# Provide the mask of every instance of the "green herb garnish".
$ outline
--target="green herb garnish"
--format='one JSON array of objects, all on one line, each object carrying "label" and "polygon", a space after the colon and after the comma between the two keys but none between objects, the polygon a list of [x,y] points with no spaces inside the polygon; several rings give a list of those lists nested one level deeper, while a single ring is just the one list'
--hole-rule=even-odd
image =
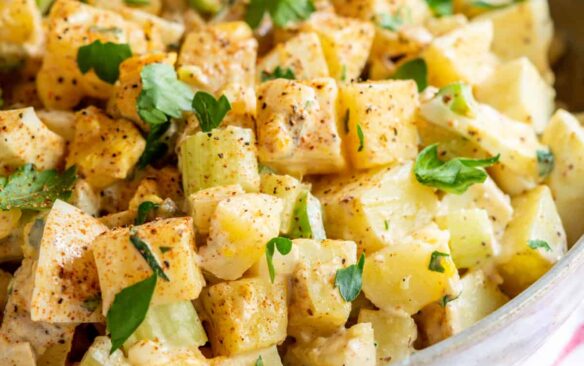
[{"label": "green herb garnish", "polygon": [[449,15],[453,15],[454,9],[453,0],[425,0],[434,15],[440,17]]},{"label": "green herb garnish", "polygon": [[208,132],[218,127],[226,115],[231,109],[231,105],[227,97],[223,95],[217,100],[209,93],[199,91],[196,93],[192,102],[192,106],[197,117],[202,131],[204,132]]},{"label": "green herb garnish", "polygon": [[130,241],[133,245],[138,251],[148,264],[157,277],[159,277],[166,281],[169,281],[169,279],[158,262],[151,249],[148,243],[138,237],[135,232],[131,232]]},{"label": "green herb garnish", "polygon": [[143,201],[139,206],[137,211],[137,215],[135,221],[135,225],[141,225],[145,223],[148,217],[148,214],[153,210],[157,209],[160,205],[150,201]]},{"label": "green herb garnish", "polygon": [[337,270],[335,277],[335,287],[339,288],[340,295],[345,301],[350,302],[355,300],[361,291],[362,285],[362,277],[365,261],[365,255],[362,254],[357,264],[354,264],[342,269]]},{"label": "green herb garnish", "polygon": [[536,154],[537,158],[539,174],[540,177],[545,177],[549,175],[553,171],[555,164],[555,160],[554,156],[552,152],[547,150],[537,150]]},{"label": "green herb garnish", "polygon": [[394,31],[398,31],[400,27],[404,25],[404,21],[400,14],[393,14],[383,13],[378,15],[377,20],[378,25],[382,28],[387,30]]},{"label": "green herb garnish", "polygon": [[255,366],[264,366],[263,360],[261,354],[256,361]]},{"label": "green herb garnish", "polygon": [[25,209],[38,211],[50,208],[55,200],[59,199],[65,201],[69,199],[77,178],[76,170],[75,166],[69,168],[61,175],[55,170],[37,171],[32,164],[27,164],[21,167],[8,177],[0,177],[0,210],[9,210],[15,208]]},{"label": "green herb garnish", "polygon": [[161,141],[162,138],[170,128],[170,121],[162,124],[151,125],[150,130],[146,138],[146,146],[137,164],[138,169],[143,169],[153,162],[165,156],[169,147],[166,142]]},{"label": "green herb garnish", "polygon": [[397,80],[413,80],[416,82],[419,92],[421,92],[427,88],[428,84],[428,70],[427,65],[425,60],[421,58],[417,58],[407,62],[403,64],[399,67],[391,78]]},{"label": "green herb garnish", "polygon": [[245,21],[254,29],[259,26],[266,12],[271,16],[273,22],[280,27],[284,27],[291,23],[294,23],[305,20],[316,10],[312,0],[251,0],[248,6],[245,16]]},{"label": "green herb garnish", "polygon": [[449,295],[444,295],[439,301],[439,305],[444,308],[448,303],[457,299],[460,297],[460,293],[458,296],[454,297],[453,297]]},{"label": "green herb garnish", "polygon": [[267,71],[263,70],[262,69],[261,76],[261,81],[263,82],[271,80],[280,79],[295,80],[296,78],[294,72],[291,68],[283,68],[279,66],[277,66],[271,73]]},{"label": "green herb garnish", "polygon": [[486,179],[488,175],[484,168],[489,167],[495,164],[499,161],[499,155],[493,158],[485,159],[456,158],[446,162],[439,159],[438,154],[438,145],[434,144],[425,148],[417,157],[414,168],[414,172],[417,180],[421,183],[425,185],[437,188],[449,193],[460,194],[464,193],[468,188],[477,183],[483,183]]},{"label": "green herb garnish", "polygon": [[359,123],[356,127],[357,131],[357,135],[359,140],[359,146],[357,151],[360,152],[364,149],[365,145],[365,139],[363,131]]},{"label": "green herb garnish", "polygon": [[102,80],[110,84],[114,84],[119,79],[119,66],[123,61],[132,56],[132,52],[128,44],[118,44],[109,42],[103,43],[99,40],[97,40],[88,45],[80,47],[77,54],[77,63],[80,71],[84,74],[93,69],[96,75]]},{"label": "green herb garnish", "polygon": [[145,319],[156,286],[157,278],[156,273],[148,278],[124,289],[116,295],[112,304],[107,314],[107,328],[110,333],[112,343],[111,354],[121,347],[128,338],[129,338]]},{"label": "green herb garnish", "polygon": [[320,240],[326,239],[324,228],[319,212],[315,212],[320,209],[320,204],[316,198],[311,195],[309,191],[305,191],[300,194],[293,210],[293,216],[292,229],[290,233],[290,238],[302,238]]},{"label": "green herb garnish", "polygon": [[275,237],[270,240],[266,245],[266,256],[269,273],[272,284],[275,278],[275,270],[273,264],[273,256],[276,249],[283,255],[289,254],[292,248],[292,242],[289,238],[281,237]]},{"label": "green herb garnish", "polygon": [[432,252],[430,261],[428,267],[428,269],[435,272],[444,273],[445,269],[442,264],[442,259],[450,256],[449,254],[436,251],[435,251],[433,252]]},{"label": "green herb garnish", "polygon": [[474,118],[474,111],[477,104],[472,94],[472,90],[468,84],[457,82],[441,88],[437,96],[441,98],[444,104],[453,112],[462,116]]},{"label": "green herb garnish", "polygon": [[528,245],[531,249],[536,250],[541,248],[548,252],[551,251],[551,248],[549,244],[544,240],[535,239],[533,240],[528,240]]}]

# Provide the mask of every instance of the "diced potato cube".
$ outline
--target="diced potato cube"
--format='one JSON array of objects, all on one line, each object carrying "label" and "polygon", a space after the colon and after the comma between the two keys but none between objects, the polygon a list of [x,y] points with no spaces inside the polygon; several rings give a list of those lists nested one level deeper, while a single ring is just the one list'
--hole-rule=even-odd
[{"label": "diced potato cube", "polygon": [[283,366],[276,345],[271,347],[252,351],[230,357],[221,356],[211,359],[211,366],[255,366],[258,359],[261,357],[264,365],[269,366]]},{"label": "diced potato cube", "polygon": [[11,343],[4,340],[0,337],[0,364],[7,366],[36,366],[36,358],[31,346],[28,342]]},{"label": "diced potato cube", "polygon": [[497,68],[494,74],[476,87],[476,95],[478,100],[492,106],[510,118],[531,125],[537,133],[542,133],[550,118],[555,108],[555,91],[540,75],[538,71],[528,59],[524,57],[519,59],[506,63]]},{"label": "diced potato cube", "polygon": [[319,36],[328,66],[331,77],[340,80],[355,80],[360,76],[367,61],[375,33],[373,23],[347,18],[340,17],[330,13],[314,13],[307,21],[302,24],[301,31],[306,32],[314,32]]},{"label": "diced potato cube", "polygon": [[493,52],[504,61],[508,61],[525,56],[529,58],[547,80],[553,77],[549,68],[548,53],[553,35],[553,25],[547,0],[529,0],[531,1],[520,2],[502,9],[488,12],[476,18],[477,21],[490,20],[493,24],[494,35],[492,46]]},{"label": "diced potato cube", "polygon": [[450,160],[459,157],[465,157],[477,159],[484,159],[489,157],[489,154],[474,142],[460,135],[454,131],[448,129],[429,122],[423,119],[417,119],[416,124],[420,138],[420,146],[425,147],[438,143],[438,153],[442,160]]},{"label": "diced potato cube", "polygon": [[482,270],[470,271],[463,276],[460,282],[462,289],[458,297],[453,296],[444,299],[439,303],[433,303],[427,306],[414,316],[419,326],[421,343],[425,347],[435,344],[464,330],[496,310],[507,302],[509,298],[501,292],[494,281],[487,277]]},{"label": "diced potato cube", "polygon": [[515,211],[514,216],[507,229],[503,241],[503,254],[499,268],[504,281],[502,287],[505,292],[511,296],[517,295],[544,274],[566,253],[567,249],[566,235],[559,216],[549,188],[545,186],[539,186],[533,190],[513,199],[512,203]]},{"label": "diced potato cube", "polygon": [[425,22],[425,26],[431,33],[433,35],[437,37],[448,33],[454,30],[462,27],[468,24],[468,18],[463,14],[454,14],[435,18],[430,18]]},{"label": "diced potato cube", "polygon": [[295,205],[303,191],[305,191],[308,187],[297,179],[289,175],[263,174],[261,177],[260,192],[266,194],[272,195],[282,199],[283,203],[283,210],[280,231],[285,234],[290,232],[293,222]]},{"label": "diced potato cube", "polygon": [[232,108],[225,119],[222,125],[233,124],[244,127],[253,128],[253,118],[256,113],[255,85],[256,69],[256,62],[258,43],[253,36],[253,32],[245,22],[240,21],[213,24],[203,29],[188,34],[182,46],[178,61],[178,72],[179,78],[199,90],[203,90],[219,97],[224,94],[229,98]]},{"label": "diced potato cube", "polygon": [[321,42],[317,34],[312,33],[301,33],[284,43],[276,45],[274,49],[260,60],[257,67],[256,81],[261,82],[262,76],[262,72],[272,73],[278,66],[284,69],[290,68],[293,72],[297,80],[309,80],[317,78],[329,77],[329,71]]},{"label": "diced potato cube", "polygon": [[334,79],[324,78],[302,82],[279,79],[263,83],[258,89],[258,107],[257,126],[260,161],[282,172],[294,175],[317,174],[324,174],[338,172],[344,169],[346,165],[343,153],[340,133],[342,124],[337,110],[338,96],[338,88]]},{"label": "diced potato cube", "polygon": [[97,302],[100,296],[100,289],[97,272],[91,251],[95,237],[107,231],[107,227],[94,218],[86,214],[77,208],[57,199],[50,211],[45,223],[41,242],[38,264],[35,271],[34,286],[31,302],[31,318],[35,321],[44,321],[54,323],[87,323],[103,321],[100,309]]},{"label": "diced potato cube", "polygon": [[462,81],[473,85],[479,83],[489,76],[493,70],[494,59],[490,52],[491,43],[493,38],[493,25],[490,21],[471,23],[435,39],[425,51],[423,55],[428,65],[428,75],[430,84],[438,87],[442,87],[454,82]]},{"label": "diced potato cube", "polygon": [[370,20],[376,17],[378,14],[383,13],[393,14],[398,8],[399,5],[386,0],[331,0],[337,12],[344,16],[352,17],[364,20]]},{"label": "diced potato cube", "polygon": [[397,362],[407,357],[414,352],[413,344],[417,337],[417,328],[413,319],[408,314],[393,313],[377,310],[362,309],[359,313],[358,323],[370,323],[373,328],[375,337],[377,362],[376,364],[380,366],[385,365],[389,362]]},{"label": "diced potato cube", "polygon": [[285,364],[290,365],[315,366],[376,366],[374,331],[370,323],[362,323],[355,325],[348,329],[341,329],[336,333],[327,338],[320,337],[308,343],[298,343],[289,347],[285,357]]},{"label": "diced potato cube", "polygon": [[495,237],[493,227],[486,210],[476,208],[452,211],[448,214],[447,221],[447,226],[451,236],[449,244],[453,261],[458,269],[480,267],[498,255],[500,251],[499,245]]},{"label": "diced potato cube", "polygon": [[418,135],[414,122],[415,115],[419,104],[416,84],[413,80],[403,81],[391,81],[356,83],[344,85],[342,91],[342,97],[341,110],[344,116],[345,146],[347,150],[353,167],[360,169],[366,169],[380,166],[395,162],[402,162],[413,159],[417,154]]},{"label": "diced potato cube", "polygon": [[0,111],[0,168],[9,170],[17,168],[27,163],[31,163],[35,165],[38,170],[45,170],[55,168],[60,164],[65,153],[65,140],[61,137],[48,129],[40,120],[35,113],[34,108],[28,108],[4,111]]},{"label": "diced potato cube", "polygon": [[323,206],[326,231],[330,237],[356,241],[360,251],[371,253],[388,245],[399,243],[402,238],[430,223],[437,209],[438,203],[437,197],[432,189],[417,182],[412,172],[413,166],[412,162],[406,164],[369,172],[358,174],[351,177],[333,177],[320,183],[314,193],[320,200]]},{"label": "diced potato cube", "polygon": [[[167,17],[160,17],[138,9],[134,9],[131,7],[126,6],[116,11],[121,15],[129,22],[139,25],[142,29],[144,33],[148,51],[151,52],[161,52],[173,45],[179,44],[185,31],[185,25],[180,21],[169,20]],[[148,0],[150,5],[154,5],[162,0]],[[175,18],[171,16],[170,18]]]},{"label": "diced potato cube", "polygon": [[[11,285],[12,290],[9,295],[7,304],[4,310],[2,325],[0,329],[0,338],[12,343],[29,342],[36,356],[40,357],[38,365],[44,365],[41,362],[45,355],[70,347],[76,324],[51,323],[39,321],[33,321],[31,318],[31,299],[34,283],[34,268],[37,262],[29,258],[25,258],[19,268],[15,273]],[[63,359],[61,364],[65,364]],[[65,354],[69,353],[66,349]]]},{"label": "diced potato cube", "polygon": [[99,193],[95,191],[87,181],[83,179],[77,179],[77,180],[73,189],[71,199],[71,204],[87,214],[94,217],[98,217],[100,212],[100,204],[101,202]]},{"label": "diced potato cube", "polygon": [[187,217],[161,220],[156,221],[132,228],[119,228],[100,235],[95,241],[93,250],[98,272],[102,295],[103,312],[106,314],[116,295],[122,290],[151,276],[152,270],[142,256],[130,241],[131,230],[135,230],[135,235],[148,244],[152,252],[171,281],[158,280],[151,305],[166,304],[183,300],[192,300],[197,298],[205,282],[197,263],[194,247],[194,236],[192,219]]},{"label": "diced potato cube", "polygon": [[111,354],[110,353],[112,346],[111,340],[106,336],[100,336],[95,338],[92,344],[86,352],[79,365],[80,366],[94,366],[98,365],[109,366],[131,366],[126,360],[122,351],[118,350]]},{"label": "diced potato cube", "polygon": [[123,0],[87,0],[87,3],[91,5],[96,7],[118,11],[125,7],[129,7],[129,3],[138,10],[146,12],[153,14],[157,14],[160,12],[162,5],[162,0],[148,0],[148,2],[138,2],[140,1],[134,3],[130,2],[126,2]]},{"label": "diced potato cube", "polygon": [[[357,262],[355,242],[330,240],[326,240],[316,247],[307,241],[294,241],[299,246],[300,258],[299,265],[292,275],[292,287],[290,296],[288,334],[294,336],[298,341],[311,339],[315,336],[328,336],[332,334],[345,324],[351,312],[351,303],[345,301],[341,296],[339,290],[334,284],[336,271]],[[312,252],[315,248],[317,252]]]},{"label": "diced potato cube", "polygon": [[496,239],[502,239],[505,230],[513,215],[513,210],[510,197],[503,193],[490,177],[481,184],[476,184],[470,187],[467,191],[460,195],[454,194],[446,194],[442,199],[440,206],[440,211],[437,216],[437,222],[444,222],[449,212],[460,210],[479,208],[487,211],[490,220],[493,226]]},{"label": "diced potato cube", "polygon": [[129,174],[140,157],[146,145],[145,141],[140,132],[131,122],[123,119],[115,120],[110,118],[96,107],[89,107],[77,113],[76,120],[76,130],[75,137],[71,145],[67,161],[67,167],[76,165],[80,174],[95,188],[99,189],[109,186],[117,180],[125,179]]},{"label": "diced potato cube", "polygon": [[217,206],[212,216],[207,245],[200,250],[203,268],[219,278],[227,280],[234,280],[240,278],[243,274],[247,270],[264,255],[267,242],[279,234],[280,221],[283,205],[280,199],[263,194],[243,194],[223,200]]},{"label": "diced potato cube", "polygon": [[380,309],[390,311],[395,310],[404,311],[410,314],[414,314],[426,305],[439,300],[446,295],[458,295],[458,273],[450,255],[448,244],[449,234],[445,231],[440,231],[435,225],[431,225],[426,228],[418,231],[412,236],[403,239],[398,243],[394,244],[372,254],[366,259],[363,275],[363,290],[367,298]]},{"label": "diced potato cube", "polygon": [[397,66],[394,60],[416,56],[426,47],[430,44],[433,38],[431,33],[425,27],[416,25],[404,25],[396,31],[385,29],[380,27],[376,27],[370,58],[369,78],[373,80],[384,80],[392,76],[397,68]]},{"label": "diced potato cube", "polygon": [[108,102],[107,109],[108,114],[116,118],[126,118],[136,123],[144,130],[149,130],[148,126],[141,118],[138,114],[137,107],[137,100],[142,91],[142,86],[141,73],[144,67],[151,64],[158,63],[166,64],[174,66],[177,56],[175,53],[153,53],[155,54],[136,55],[127,59],[120,64],[119,69],[120,73],[119,80],[114,87],[111,97]]},{"label": "diced potato cube", "polygon": [[286,284],[279,281],[273,284],[262,279],[243,279],[236,281],[224,282],[205,288],[201,296],[201,303],[206,313],[209,324],[208,331],[211,345],[215,354],[229,356],[279,344],[283,342],[286,337],[287,315],[286,296]]},{"label": "diced potato cube", "polygon": [[75,133],[75,112],[71,111],[45,110],[38,110],[36,113],[39,118],[49,129],[62,137],[69,142],[73,140]]},{"label": "diced potato cube", "polygon": [[193,194],[188,198],[189,212],[194,221],[195,226],[197,233],[208,234],[211,223],[211,219],[219,202],[226,199],[245,193],[240,184],[214,187],[205,189]]},{"label": "diced potato cube", "polygon": [[42,66],[37,76],[37,85],[39,96],[47,109],[69,110],[76,106],[86,96],[102,99],[106,99],[112,94],[113,86],[98,78],[93,70],[83,75],[77,65],[77,53],[80,47],[88,45],[97,40],[122,44],[129,44],[134,55],[146,52],[146,38],[140,26],[134,23],[125,21],[120,15],[111,11],[97,8],[75,1],[63,0],[57,2],[52,6],[48,21],[48,27],[46,45]]},{"label": "diced potato cube", "polygon": [[549,178],[549,185],[553,193],[557,207],[567,233],[568,243],[572,246],[584,233],[584,195],[584,148],[584,129],[573,116],[564,110],[560,110],[555,114],[543,135],[543,142],[550,146],[551,150],[555,157],[555,167]]},{"label": "diced potato cube", "polygon": [[22,213],[20,209],[15,208],[7,211],[0,210],[0,240],[1,240],[10,236],[14,229],[18,228],[19,221],[22,215]]},{"label": "diced potato cube", "polygon": [[9,72],[12,65],[18,64],[24,59],[31,56],[36,57],[42,54],[44,42],[42,16],[38,9],[36,0],[23,0],[15,1],[7,0],[0,3],[0,14],[2,14],[2,26],[0,30],[0,47],[2,54],[0,57],[0,67],[7,67]]},{"label": "diced potato cube", "polygon": [[224,129],[215,129],[208,133],[198,132],[194,135],[189,136],[181,143],[179,155],[184,190],[187,197],[199,190],[216,186],[222,186],[238,184],[247,192],[259,192],[260,179],[257,160],[254,134],[252,130],[233,126],[229,126]]},{"label": "diced potato cube", "polygon": [[534,130],[528,125],[508,118],[491,107],[471,101],[471,112],[467,115],[458,114],[450,109],[445,103],[442,96],[438,95],[428,102],[422,104],[420,111],[421,116],[428,121],[452,131],[473,142],[492,156],[500,155],[500,166],[504,166],[508,171],[508,175],[514,175],[536,183],[541,179],[537,159],[537,150],[547,150],[538,140]]}]

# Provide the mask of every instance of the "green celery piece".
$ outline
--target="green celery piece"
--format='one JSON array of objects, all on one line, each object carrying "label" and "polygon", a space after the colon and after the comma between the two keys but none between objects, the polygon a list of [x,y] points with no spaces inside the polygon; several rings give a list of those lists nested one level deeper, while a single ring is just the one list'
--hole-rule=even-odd
[{"label": "green celery piece", "polygon": [[96,338],[90,348],[86,352],[79,365],[80,366],[131,366],[126,360],[121,350],[117,350],[112,354],[110,356],[110,350],[112,345],[110,339],[104,336],[101,336]]},{"label": "green celery piece", "polygon": [[163,344],[173,347],[190,347],[195,348],[204,345],[208,339],[204,329],[196,311],[193,305],[190,301],[182,301],[174,303],[153,306],[149,309],[145,319],[136,330],[128,339],[123,346],[126,351],[133,345],[139,341],[144,340],[157,340]]},{"label": "green celery piece", "polygon": [[190,7],[202,13],[209,14],[215,14],[219,12],[223,6],[222,1],[220,0],[189,0]]},{"label": "green celery piece", "polygon": [[326,239],[326,235],[322,217],[322,209],[319,200],[308,191],[304,191],[299,196],[294,209],[292,224],[292,228],[290,236],[293,238],[305,238],[309,239],[322,240]]}]

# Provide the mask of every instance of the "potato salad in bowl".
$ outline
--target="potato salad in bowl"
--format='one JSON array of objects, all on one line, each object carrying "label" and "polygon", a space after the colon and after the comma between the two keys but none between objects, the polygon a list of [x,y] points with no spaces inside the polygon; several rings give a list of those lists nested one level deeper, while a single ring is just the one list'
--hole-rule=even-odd
[{"label": "potato salad in bowl", "polygon": [[584,129],[579,118],[556,104],[551,63],[559,57],[552,46],[554,31],[546,0],[2,0],[0,7],[0,269],[0,365],[37,366],[379,366],[398,362],[472,326],[527,289],[563,258],[584,232]]}]

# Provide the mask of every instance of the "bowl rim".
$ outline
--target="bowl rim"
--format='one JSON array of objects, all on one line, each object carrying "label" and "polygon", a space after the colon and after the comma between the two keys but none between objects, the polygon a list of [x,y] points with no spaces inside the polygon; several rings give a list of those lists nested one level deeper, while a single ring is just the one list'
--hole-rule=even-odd
[{"label": "bowl rim", "polygon": [[470,343],[475,343],[486,338],[504,326],[515,321],[521,314],[523,309],[538,301],[559,282],[581,265],[584,265],[584,235],[570,249],[550,270],[528,288],[504,305],[475,324],[459,333],[427,348],[414,352],[407,358],[393,365],[397,366],[420,365],[425,365],[432,361],[438,360],[443,356],[466,346]]}]

